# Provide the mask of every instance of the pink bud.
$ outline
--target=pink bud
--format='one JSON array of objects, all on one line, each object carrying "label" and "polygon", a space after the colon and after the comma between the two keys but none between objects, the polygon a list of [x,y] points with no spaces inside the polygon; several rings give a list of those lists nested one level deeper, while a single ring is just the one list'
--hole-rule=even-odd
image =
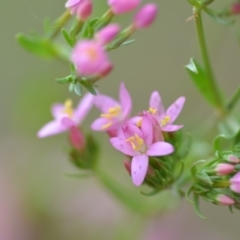
[{"label": "pink bud", "polygon": [[136,15],[134,18],[134,26],[138,29],[139,29],[143,28],[148,27],[152,24],[156,17],[158,10],[157,5],[152,3],[145,5]]},{"label": "pink bud", "polygon": [[91,0],[82,0],[81,2],[83,3],[78,7],[77,14],[78,18],[85,21],[86,20],[91,16],[92,12],[92,8],[93,8]]},{"label": "pink bud", "polygon": [[228,161],[235,164],[238,164],[240,161],[238,157],[234,155],[229,155],[227,158]]},{"label": "pink bud", "polygon": [[81,151],[84,150],[85,146],[85,140],[84,136],[80,130],[75,126],[74,126],[70,128],[69,139],[72,146],[76,149]]},{"label": "pink bud", "polygon": [[79,75],[88,76],[99,76],[106,75],[106,72],[109,72],[109,69],[111,69],[112,65],[108,58],[108,56],[102,45],[92,40],[85,40],[77,43],[73,50],[71,57],[72,62],[74,63],[76,68]]},{"label": "pink bud", "polygon": [[128,160],[124,160],[124,166],[127,171],[129,174],[130,176],[131,174],[131,162]]},{"label": "pink bud", "polygon": [[111,8],[113,13],[116,14],[121,14],[132,11],[133,10],[140,4],[141,0],[108,0],[108,4]]},{"label": "pink bud", "polygon": [[229,180],[230,184],[230,189],[235,192],[238,193],[240,193],[240,172],[239,172],[236,174]]},{"label": "pink bud", "polygon": [[221,163],[217,165],[215,169],[214,169],[217,174],[218,175],[220,176],[229,174],[235,171],[235,169],[233,165],[226,163]]},{"label": "pink bud", "polygon": [[234,14],[240,14],[240,3],[233,3],[231,7],[231,13]]},{"label": "pink bud", "polygon": [[117,24],[111,24],[107,26],[102,29],[95,34],[95,37],[98,42],[103,45],[104,45],[112,41],[116,36],[119,32],[120,30],[120,26]]},{"label": "pink bud", "polygon": [[217,196],[216,199],[221,205],[230,206],[228,205],[233,205],[235,202],[233,199],[223,194],[221,194]]}]

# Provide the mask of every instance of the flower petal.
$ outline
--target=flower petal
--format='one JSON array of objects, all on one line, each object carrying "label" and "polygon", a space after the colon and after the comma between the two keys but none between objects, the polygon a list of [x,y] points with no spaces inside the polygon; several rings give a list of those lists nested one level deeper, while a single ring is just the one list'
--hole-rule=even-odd
[{"label": "flower petal", "polygon": [[144,141],[147,145],[148,146],[152,144],[153,140],[153,126],[151,121],[148,116],[149,115],[144,115],[142,119],[141,129],[143,134]]},{"label": "flower petal", "polygon": [[115,148],[121,152],[127,155],[132,156],[136,155],[136,152],[134,151],[129,143],[127,143],[125,139],[117,138],[119,137],[115,137],[110,139],[110,142],[114,148]]},{"label": "flower petal", "polygon": [[54,120],[56,121],[52,121],[43,126],[38,132],[37,134],[39,138],[43,138],[53,135],[61,133],[67,130],[68,128],[60,123],[62,122],[58,120]]},{"label": "flower petal", "polygon": [[57,104],[53,104],[51,110],[52,114],[55,119],[61,118],[64,112],[64,105],[59,103],[55,103]]},{"label": "flower petal", "polygon": [[131,172],[132,180],[134,184],[134,185],[139,186],[144,182],[145,177],[147,173],[148,165],[149,160],[147,155],[143,154],[142,155],[138,155],[133,157],[131,167]]},{"label": "flower petal", "polygon": [[125,116],[129,115],[132,109],[132,102],[131,97],[129,93],[125,87],[124,83],[121,83],[119,92],[119,96],[120,102],[122,109],[124,117],[125,119]]},{"label": "flower petal", "polygon": [[120,106],[120,105],[117,101],[110,97],[103,95],[98,95],[96,96],[95,96],[94,100],[94,104],[100,111],[105,113],[108,112],[109,108],[114,108],[112,107]]},{"label": "flower petal", "polygon": [[69,128],[73,127],[77,125],[71,118],[67,117],[63,117],[61,120],[61,124],[67,128]]},{"label": "flower petal", "polygon": [[89,93],[87,93],[81,100],[78,105],[74,112],[74,119],[76,119],[77,123],[80,124],[84,119],[92,107],[93,105],[93,101],[95,97],[95,96]]},{"label": "flower petal", "polygon": [[164,112],[164,107],[162,103],[162,101],[160,95],[157,91],[154,91],[151,95],[149,103],[150,108],[157,109],[158,113],[158,115],[162,115]]},{"label": "flower petal", "polygon": [[170,144],[166,142],[157,142],[155,143],[154,143],[149,147],[147,151],[147,155],[152,156],[162,156],[167,155],[173,152],[174,151],[174,147]]},{"label": "flower petal", "polygon": [[143,138],[143,136],[142,132],[137,126],[133,124],[125,123],[124,125],[123,123],[122,130],[124,134],[126,139],[127,139],[135,135],[136,134],[141,138]]},{"label": "flower petal", "polygon": [[107,128],[104,129],[103,126],[109,123],[109,120],[105,118],[97,118],[91,125],[92,130],[97,131],[104,131],[109,129]]},{"label": "flower petal", "polygon": [[185,101],[185,97],[181,96],[183,97],[178,98],[168,109],[167,108],[166,115],[170,117],[170,119],[169,124],[173,123],[176,119],[180,113],[184,105]]},{"label": "flower petal", "polygon": [[175,125],[169,124],[171,125],[167,125],[163,127],[162,126],[162,131],[169,132],[173,132],[178,130],[182,128],[184,126],[182,125]]}]

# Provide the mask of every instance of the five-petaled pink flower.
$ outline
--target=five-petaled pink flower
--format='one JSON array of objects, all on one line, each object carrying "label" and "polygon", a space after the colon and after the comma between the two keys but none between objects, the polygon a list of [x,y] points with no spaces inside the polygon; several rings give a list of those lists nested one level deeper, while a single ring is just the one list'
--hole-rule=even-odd
[{"label": "five-petaled pink flower", "polygon": [[128,117],[130,113],[132,108],[132,104],[131,97],[124,85],[124,83],[121,83],[119,92],[119,96],[120,102],[118,102],[112,98],[105,95],[100,94],[94,98],[94,104],[102,113],[99,118],[94,121],[91,126],[92,129],[98,131],[110,131],[119,129],[121,125]]},{"label": "five-petaled pink flower", "polygon": [[104,75],[112,69],[112,65],[104,48],[104,46],[96,41],[92,40],[82,40],[84,41],[79,41],[74,48],[71,57],[71,59],[75,66],[77,71],[80,76],[100,76]]},{"label": "five-petaled pink flower", "polygon": [[131,171],[131,175],[133,183],[137,186],[140,186],[143,182],[147,173],[149,161],[149,156],[161,156],[171,154],[174,150],[173,146],[166,142],[160,141],[153,143],[153,128],[152,123],[148,116],[144,115],[142,119],[141,129],[135,125],[130,123],[125,123],[122,127],[123,134],[119,135],[119,137],[115,137],[110,139],[111,144],[118,150],[125,154],[125,155],[132,156]]},{"label": "five-petaled pink flower", "polygon": [[53,135],[58,134],[67,130],[74,126],[77,126],[82,123],[82,122],[90,110],[93,104],[93,100],[94,96],[92,94],[88,93],[82,99],[75,110],[72,107],[72,102],[71,100],[67,100],[64,105],[62,104],[54,104],[52,108],[52,114],[54,118],[54,120],[48,123],[41,128],[38,133],[38,137],[41,138],[47,137]]},{"label": "five-petaled pink flower", "polygon": [[149,113],[151,113],[158,122],[160,125],[162,131],[169,132],[177,131],[179,129],[183,127],[183,125],[174,125],[172,124],[176,119],[180,113],[184,105],[185,101],[185,97],[183,97],[183,96],[179,98],[165,111],[161,99],[160,94],[156,91],[154,91],[151,95],[149,105]]},{"label": "five-petaled pink flower", "polygon": [[133,10],[140,4],[141,0],[108,0],[108,4],[111,8],[114,14],[121,14],[132,11]]}]

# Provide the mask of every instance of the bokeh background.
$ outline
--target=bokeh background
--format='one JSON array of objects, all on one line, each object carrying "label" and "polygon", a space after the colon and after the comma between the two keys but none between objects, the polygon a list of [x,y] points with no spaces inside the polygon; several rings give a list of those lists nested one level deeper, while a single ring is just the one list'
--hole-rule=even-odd
[{"label": "bokeh background", "polygon": [[[134,196],[138,196],[148,204],[155,204],[159,210],[144,219],[124,206],[106,190],[94,176],[84,179],[73,179],[65,176],[64,173],[75,173],[76,169],[69,163],[66,155],[67,135],[63,134],[45,139],[38,139],[35,134],[41,126],[51,119],[50,107],[53,102],[61,102],[70,97],[77,103],[79,98],[68,91],[66,86],[57,84],[54,79],[68,74],[69,67],[55,61],[44,61],[22,50],[14,40],[17,32],[28,32],[33,29],[41,32],[44,18],[48,17],[53,20],[64,11],[64,0],[41,1],[31,0],[19,0],[15,1],[2,1],[0,11],[0,28],[1,34],[0,43],[1,73],[0,104],[1,108],[0,163],[0,240],[84,240],[101,239],[105,240],[124,239],[157,240],[200,240],[204,239],[233,240],[239,239],[239,213],[230,214],[226,208],[213,206],[202,202],[201,207],[208,220],[202,220],[196,215],[192,206],[184,200],[177,204],[171,200],[169,205],[166,195],[153,197],[147,201],[140,193],[140,189],[132,186],[131,180],[123,167],[122,156],[110,147],[107,138],[104,134],[96,133],[95,137],[102,140],[101,167],[120,182],[128,186]],[[184,123],[186,131],[194,131],[211,113],[211,109],[202,99],[190,81],[184,69],[191,56],[200,59],[193,22],[185,22],[191,15],[191,8],[186,1],[156,1],[161,11],[153,27],[139,32],[135,34],[136,43],[111,53],[111,58],[115,65],[115,69],[107,79],[99,83],[100,91],[116,98],[120,82],[124,81],[133,98],[135,113],[147,107],[150,94],[154,90],[160,91],[166,106],[183,94],[187,101],[178,123]],[[216,76],[228,97],[239,84],[240,47],[238,39],[239,23],[231,27],[221,26],[205,15],[204,16],[208,43]],[[107,9],[106,0],[95,0],[95,14],[100,15]],[[83,125],[84,131],[89,131],[89,124],[100,114],[94,109]],[[132,14],[115,19],[124,27],[131,21]],[[231,0],[223,0],[211,5],[217,9],[227,5]],[[204,148],[198,151],[204,156]]]}]

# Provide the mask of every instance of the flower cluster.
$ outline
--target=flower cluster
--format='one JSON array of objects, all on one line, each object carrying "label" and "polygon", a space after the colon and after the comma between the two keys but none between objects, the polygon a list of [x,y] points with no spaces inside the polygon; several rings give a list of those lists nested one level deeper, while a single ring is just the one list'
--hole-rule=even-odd
[{"label": "flower cluster", "polygon": [[[144,181],[148,172],[151,173],[150,179],[159,186],[159,175],[155,177],[155,170],[164,165],[164,159],[158,160],[158,157],[169,155],[174,152],[174,147],[171,143],[164,141],[163,132],[174,132],[183,126],[181,125],[172,125],[173,121],[177,118],[184,104],[185,98],[180,96],[165,112],[158,92],[153,92],[150,98],[150,106],[148,111],[144,111],[138,116],[130,118],[130,114],[132,109],[132,98],[122,82],[119,92],[119,102],[108,96],[101,94],[94,96],[88,93],[83,97],[76,110],[73,109],[71,101],[67,100],[64,105],[56,104],[52,107],[52,112],[55,119],[43,127],[38,134],[39,137],[45,137],[65,131],[70,129],[70,141],[73,147],[81,152],[85,149],[85,140],[77,128],[81,123],[94,104],[101,112],[100,116],[91,124],[91,128],[96,131],[102,131],[107,132],[110,138],[110,142],[112,146],[124,154],[128,159],[130,166],[130,172],[133,183],[137,186],[141,185]],[[163,167],[160,170],[163,172],[168,170]],[[173,180],[170,176],[169,184]]]}]

